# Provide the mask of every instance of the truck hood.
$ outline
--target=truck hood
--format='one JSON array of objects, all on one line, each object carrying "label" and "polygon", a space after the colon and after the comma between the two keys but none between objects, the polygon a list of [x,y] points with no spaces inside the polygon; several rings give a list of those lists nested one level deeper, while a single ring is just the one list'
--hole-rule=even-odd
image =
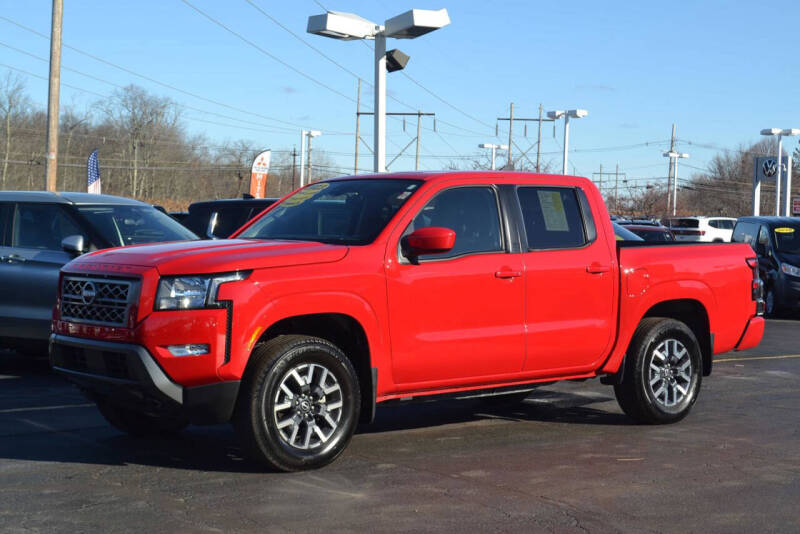
[{"label": "truck hood", "polygon": [[121,265],[155,267],[162,275],[199,274],[240,270],[335,262],[344,258],[349,250],[347,246],[325,244],[316,242],[268,240],[233,239],[161,243],[115,248],[96,252],[79,257],[73,263],[85,265],[92,264]]}]

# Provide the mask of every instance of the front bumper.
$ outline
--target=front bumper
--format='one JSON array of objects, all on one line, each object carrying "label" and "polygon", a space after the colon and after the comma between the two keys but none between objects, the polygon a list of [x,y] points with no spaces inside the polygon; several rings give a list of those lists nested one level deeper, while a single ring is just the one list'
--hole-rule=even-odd
[{"label": "front bumper", "polygon": [[179,415],[187,417],[193,424],[213,424],[226,422],[231,419],[239,389],[240,381],[226,381],[191,387],[186,387],[176,383],[168,376],[147,349],[140,345],[80,338],[53,333],[50,338],[50,360],[53,370],[77,385],[91,398],[101,396],[130,409],[152,415]]}]

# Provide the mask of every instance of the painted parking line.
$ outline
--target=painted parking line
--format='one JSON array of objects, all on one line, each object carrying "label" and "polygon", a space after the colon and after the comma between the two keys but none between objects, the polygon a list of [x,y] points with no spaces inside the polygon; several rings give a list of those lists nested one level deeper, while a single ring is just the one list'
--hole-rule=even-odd
[{"label": "painted parking line", "polygon": [[0,414],[17,413],[23,412],[42,411],[65,409],[84,408],[89,407],[93,407],[96,405],[93,403],[86,403],[82,404],[61,405],[53,406],[44,406],[34,407],[18,408],[6,409],[0,410]]},{"label": "painted parking line", "polygon": [[741,358],[732,358],[714,359],[715,363],[721,362],[736,361],[766,360],[779,359],[793,359],[800,358],[800,354],[795,354],[791,355],[764,356],[745,357]]}]

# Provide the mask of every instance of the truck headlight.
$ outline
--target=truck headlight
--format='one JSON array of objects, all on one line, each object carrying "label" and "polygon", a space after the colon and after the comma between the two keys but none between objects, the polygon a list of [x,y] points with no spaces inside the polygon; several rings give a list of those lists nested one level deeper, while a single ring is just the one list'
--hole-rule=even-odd
[{"label": "truck headlight", "polygon": [[782,272],[791,276],[800,277],[800,268],[786,263],[782,263],[781,268]]},{"label": "truck headlight", "polygon": [[208,275],[166,277],[160,278],[155,305],[155,310],[177,310],[211,308],[218,307],[217,296],[219,286],[224,283],[242,280],[249,276],[250,271]]}]

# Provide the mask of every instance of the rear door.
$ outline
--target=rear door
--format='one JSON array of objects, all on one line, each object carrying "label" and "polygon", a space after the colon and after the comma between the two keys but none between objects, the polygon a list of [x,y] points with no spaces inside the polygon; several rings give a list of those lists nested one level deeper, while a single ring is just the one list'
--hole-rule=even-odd
[{"label": "rear door", "polygon": [[597,238],[597,232],[588,202],[582,190],[572,187],[525,186],[516,188],[524,224],[523,257],[525,272],[527,346],[526,371],[557,371],[562,374],[571,370],[579,372],[596,367],[597,362],[606,355],[615,330],[615,257],[605,241]]},{"label": "rear door", "polygon": [[11,221],[11,240],[4,266],[3,279],[4,290],[0,295],[0,316],[7,316],[8,336],[45,341],[49,335],[52,310],[56,300],[59,271],[64,264],[71,260],[72,256],[61,250],[61,239],[71,235],[87,235],[62,204],[22,203],[15,204]]}]

